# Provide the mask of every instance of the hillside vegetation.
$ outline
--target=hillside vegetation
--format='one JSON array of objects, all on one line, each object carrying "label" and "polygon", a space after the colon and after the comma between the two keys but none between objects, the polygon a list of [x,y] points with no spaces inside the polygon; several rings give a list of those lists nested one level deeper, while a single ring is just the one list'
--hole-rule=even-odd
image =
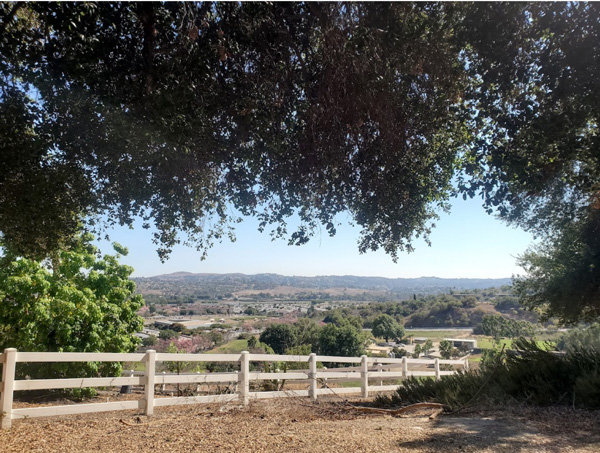
[{"label": "hillside vegetation", "polygon": [[345,300],[359,300],[374,301],[401,300],[418,295],[430,295],[457,291],[482,290],[488,288],[498,288],[510,284],[511,278],[497,279],[448,279],[433,277],[407,278],[396,278],[349,276],[328,276],[308,277],[286,276],[275,274],[258,274],[254,275],[236,274],[197,274],[184,272],[134,279],[139,292],[149,301],[158,296],[177,301],[214,300],[242,298],[264,299],[277,298],[297,299],[302,298]]}]

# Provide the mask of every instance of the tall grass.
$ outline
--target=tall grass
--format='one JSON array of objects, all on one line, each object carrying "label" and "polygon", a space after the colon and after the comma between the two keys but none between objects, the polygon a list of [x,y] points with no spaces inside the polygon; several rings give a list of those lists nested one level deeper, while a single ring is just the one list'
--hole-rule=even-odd
[{"label": "tall grass", "polygon": [[445,405],[450,410],[454,411],[470,405],[486,403],[504,403],[515,402],[534,405],[551,405],[566,404],[588,409],[600,409],[600,351],[593,348],[580,349],[564,354],[558,354],[533,341],[521,338],[513,342],[513,349],[506,351],[496,351],[485,357],[481,364],[480,369],[442,377],[439,381],[410,378],[391,396],[381,396],[376,399],[376,404],[383,406],[400,406],[420,402],[437,402]]}]

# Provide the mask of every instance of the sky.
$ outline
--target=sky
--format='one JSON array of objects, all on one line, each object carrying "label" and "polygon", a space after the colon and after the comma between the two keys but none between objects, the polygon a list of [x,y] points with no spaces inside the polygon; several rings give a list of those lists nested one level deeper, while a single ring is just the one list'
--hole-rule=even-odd
[{"label": "sky", "polygon": [[[177,246],[166,263],[161,263],[156,252],[156,247],[152,242],[152,232],[137,226],[133,230],[123,227],[109,231],[111,242],[115,241],[129,248],[129,254],[119,261],[134,267],[133,277],[145,277],[182,271],[197,273],[242,273],[247,274],[270,273],[293,276],[341,275],[374,276],[393,278],[415,278],[425,276],[432,276],[444,278],[504,278],[523,273],[516,263],[516,257],[527,249],[533,242],[532,235],[521,230],[507,225],[484,211],[480,199],[454,199],[450,214],[442,213],[430,237],[431,248],[421,239],[414,241],[415,252],[409,253],[400,253],[397,263],[382,251],[359,254],[357,244],[360,229],[349,226],[339,226],[335,237],[330,237],[325,233],[315,236],[309,243],[302,246],[288,246],[285,240],[272,241],[268,233],[258,233],[255,219],[247,219],[236,227],[237,242],[232,243],[227,239],[211,248],[206,259],[201,261],[201,254],[192,248]],[[97,243],[104,253],[113,252],[109,241],[102,240]]]}]

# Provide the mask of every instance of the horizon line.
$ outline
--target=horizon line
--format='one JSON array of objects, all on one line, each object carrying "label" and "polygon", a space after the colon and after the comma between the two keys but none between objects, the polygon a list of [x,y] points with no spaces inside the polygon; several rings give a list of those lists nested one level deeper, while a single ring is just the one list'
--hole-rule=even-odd
[{"label": "horizon line", "polygon": [[432,278],[443,280],[505,280],[509,279],[512,280],[515,276],[505,277],[443,277],[431,276],[409,277],[386,277],[375,275],[336,274],[326,274],[310,276],[304,275],[288,275],[271,272],[261,272],[250,274],[242,272],[201,272],[179,271],[147,276],[142,276],[130,277],[133,278],[151,278],[167,276],[173,276],[178,274],[201,275],[240,275],[247,276],[272,275],[284,277],[307,278],[338,277],[378,278],[390,280],[412,280]]}]

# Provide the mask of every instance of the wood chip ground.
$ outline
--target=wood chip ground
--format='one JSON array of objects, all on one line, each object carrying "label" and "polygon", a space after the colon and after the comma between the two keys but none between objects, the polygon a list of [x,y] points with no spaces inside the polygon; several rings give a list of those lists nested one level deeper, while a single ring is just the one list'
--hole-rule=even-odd
[{"label": "wood chip ground", "polygon": [[304,399],[258,400],[245,409],[234,404],[216,405],[197,405],[157,408],[154,416],[146,417],[135,411],[128,411],[14,421],[13,429],[0,431],[0,452],[191,452],[200,451],[223,452],[432,452],[600,452],[600,413],[571,410],[566,408],[538,409],[509,408],[467,413],[460,416],[441,415],[435,420],[428,420],[429,411],[394,417],[388,415],[359,413],[349,410],[341,402],[323,401],[313,404]]}]

